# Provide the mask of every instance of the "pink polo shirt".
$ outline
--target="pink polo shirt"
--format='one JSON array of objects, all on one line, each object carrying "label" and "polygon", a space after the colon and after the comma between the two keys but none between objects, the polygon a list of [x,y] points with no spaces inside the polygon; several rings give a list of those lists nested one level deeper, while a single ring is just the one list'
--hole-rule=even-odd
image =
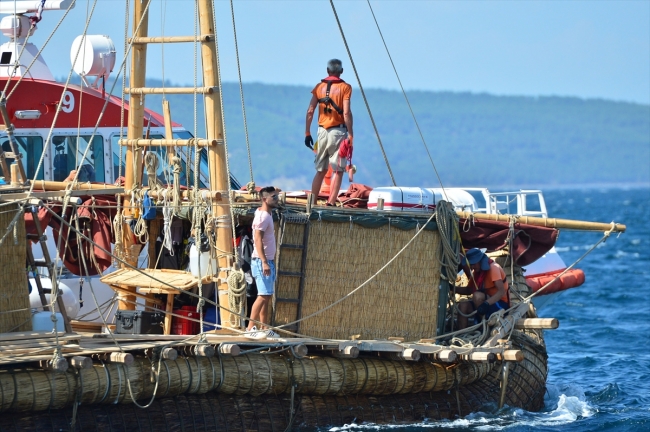
[{"label": "pink polo shirt", "polygon": [[[268,212],[257,209],[253,220],[252,229],[262,231],[263,233],[262,239],[264,254],[267,260],[274,260],[276,251],[276,244],[274,230],[273,218]],[[252,258],[260,258],[257,252],[257,244],[252,254]]]}]

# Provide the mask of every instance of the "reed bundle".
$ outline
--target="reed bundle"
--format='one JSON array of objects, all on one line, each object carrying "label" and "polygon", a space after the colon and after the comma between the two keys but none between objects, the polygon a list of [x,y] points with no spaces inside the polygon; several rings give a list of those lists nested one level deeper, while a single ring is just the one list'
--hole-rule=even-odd
[{"label": "reed bundle", "polygon": [[26,234],[23,216],[19,215],[13,229],[10,225],[19,211],[18,205],[6,205],[0,213],[0,239],[7,233],[0,247],[0,261],[3,271],[0,280],[0,333],[31,331],[32,327],[27,275],[25,270],[26,266]]},{"label": "reed bundle", "polygon": [[[475,371],[454,369],[448,391],[425,390],[431,385],[414,388],[414,392],[379,395],[358,393],[346,394],[296,394],[292,405],[288,392],[268,393],[259,395],[210,392],[203,394],[185,394],[170,398],[156,399],[150,408],[143,410],[131,404],[80,405],[76,419],[79,430],[103,430],[142,431],[180,430],[191,428],[209,430],[232,430],[271,431],[288,429],[292,424],[311,428],[367,422],[377,424],[410,424],[428,420],[455,419],[476,411],[488,404],[496,405],[499,400],[502,376],[500,367],[493,367],[486,375],[472,382],[459,382],[457,386],[454,380],[463,377],[466,381]],[[523,349],[525,358],[522,363],[510,363],[510,372],[506,390],[506,403],[510,406],[538,412],[543,406],[546,375],[546,352],[539,333],[529,331],[524,334],[515,330],[512,341]],[[37,413],[25,413],[18,416],[0,415],[0,429],[4,431],[49,431],[69,428],[72,412],[69,408]],[[401,362],[406,367],[429,367],[427,363]],[[349,372],[360,363],[344,362]],[[348,389],[352,391],[357,387],[350,385]],[[321,357],[320,361],[333,361]],[[292,409],[296,416],[291,418]],[[431,373],[426,368],[423,373]]]},{"label": "reed bundle", "polygon": [[[172,397],[184,394],[202,394],[212,391],[226,394],[258,396],[291,392],[292,382],[298,394],[325,395],[391,395],[418,392],[439,392],[451,389],[458,384],[465,385],[487,376],[495,366],[491,363],[447,365],[421,362],[403,362],[373,358],[341,359],[326,357],[309,357],[301,359],[279,355],[250,354],[234,357],[209,358],[203,357],[185,357],[162,361],[156,398]],[[58,373],[42,370],[0,370],[0,412],[37,411],[62,408],[70,405],[76,400],[84,405],[128,403],[134,400],[148,400],[153,395],[155,384],[151,361],[140,357],[131,366],[115,363],[95,363],[93,368]],[[127,376],[130,382],[131,394],[128,389]]]},{"label": "reed bundle", "polygon": [[[300,323],[300,333],[319,338],[348,339],[352,335],[359,335],[363,339],[385,339],[389,337],[403,337],[409,341],[436,335],[437,311],[440,279],[439,248],[439,234],[435,231],[423,231],[417,239],[388,267],[359,291],[335,306]],[[301,315],[305,317],[322,309],[345,296],[372,276],[393,257],[415,234],[416,230],[405,231],[389,226],[372,229],[349,223],[319,222],[311,222]],[[302,251],[283,248],[279,255],[278,268],[283,271],[300,272]],[[299,278],[279,278],[276,296],[286,298],[298,298]],[[277,304],[274,324],[279,325],[295,320],[296,304]],[[283,243],[302,244],[303,227],[299,224],[286,223]]]}]

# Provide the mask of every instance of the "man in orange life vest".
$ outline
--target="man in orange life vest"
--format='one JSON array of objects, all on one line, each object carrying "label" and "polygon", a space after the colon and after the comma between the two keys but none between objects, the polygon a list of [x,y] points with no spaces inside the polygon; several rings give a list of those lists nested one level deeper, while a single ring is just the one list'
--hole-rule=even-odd
[{"label": "man in orange life vest", "polygon": [[[479,322],[484,315],[486,319],[492,314],[501,309],[509,309],[509,288],[505,273],[501,266],[492,260],[479,249],[473,248],[466,251],[466,256],[462,261],[464,271],[469,279],[468,287],[456,287],[456,292],[465,295],[472,295],[472,301],[460,302],[459,307],[460,312],[467,315],[476,309],[476,322]],[[460,329],[466,328],[468,324],[468,317],[458,314],[458,325]]]},{"label": "man in orange life vest", "polygon": [[318,147],[315,160],[316,173],[313,180],[311,190],[315,200],[318,195],[329,165],[332,166],[333,173],[330,194],[326,205],[335,205],[340,188],[347,159],[339,156],[339,148],[342,142],[347,136],[351,148],[353,144],[353,118],[350,106],[352,88],[339,77],[343,71],[341,60],[331,59],[327,65],[328,76],[313,88],[311,100],[306,114],[305,145],[312,150],[314,142],[310,130],[316,106],[319,105],[318,130]]}]

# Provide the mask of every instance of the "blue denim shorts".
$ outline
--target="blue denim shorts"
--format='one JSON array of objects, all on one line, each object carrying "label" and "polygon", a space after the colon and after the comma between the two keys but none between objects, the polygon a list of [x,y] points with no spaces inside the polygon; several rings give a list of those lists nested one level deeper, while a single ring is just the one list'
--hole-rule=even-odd
[{"label": "blue denim shorts", "polygon": [[262,261],[256,257],[251,260],[251,271],[252,275],[255,279],[257,287],[258,295],[267,296],[273,295],[274,291],[274,283],[276,276],[276,272],[275,265],[273,260],[267,260],[271,271],[270,276],[263,276],[263,268]]}]

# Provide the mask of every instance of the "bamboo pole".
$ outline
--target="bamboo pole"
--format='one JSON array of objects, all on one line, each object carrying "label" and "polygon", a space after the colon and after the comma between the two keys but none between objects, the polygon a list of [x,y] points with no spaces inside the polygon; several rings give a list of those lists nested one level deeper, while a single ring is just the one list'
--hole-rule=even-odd
[{"label": "bamboo pole", "polygon": [[164,36],[154,37],[137,37],[129,38],[129,43],[136,44],[163,43],[177,43],[200,42],[208,42],[215,37],[212,35],[201,35],[199,36],[170,36],[162,37]]},{"label": "bamboo pole", "polygon": [[96,191],[105,190],[107,194],[113,194],[123,192],[124,188],[115,186],[111,184],[80,183],[76,183],[70,187],[70,182],[37,180],[34,183],[34,190],[53,191],[66,191],[69,187],[71,191],[90,190]]},{"label": "bamboo pole", "polygon": [[[172,123],[171,110],[170,106],[169,101],[165,99],[162,103],[163,111],[164,122],[165,132],[165,140],[174,140],[173,134]],[[172,146],[167,149],[169,165],[173,167],[173,160],[176,154],[175,147]]]},{"label": "bamboo pole", "polygon": [[148,139],[140,137],[141,138],[127,139],[122,139],[118,141],[118,145],[132,147],[167,146],[181,146],[194,145],[201,147],[215,146],[219,144],[223,144],[223,141],[219,142],[218,140],[194,139]]},{"label": "bamboo pole", "polygon": [[[133,94],[129,100],[128,131],[127,136],[129,140],[141,139],[143,134],[145,95]],[[145,87],[145,81],[147,44],[139,44],[132,47],[131,56],[130,87],[135,88]],[[142,175],[140,168],[142,164],[142,150],[129,146],[126,155],[125,189],[129,190],[142,183],[141,179]],[[134,1],[133,32],[133,37],[146,37],[148,33],[148,5],[150,0]],[[136,267],[138,254],[130,253],[134,243],[132,234],[128,223],[124,223],[122,240],[124,247],[127,252],[125,259],[129,265]],[[135,297],[131,295],[123,295],[118,300],[118,309],[127,310],[135,310],[134,302]],[[124,198],[124,213],[127,217],[132,215],[129,199]],[[123,287],[127,291],[136,292],[136,287]]]},{"label": "bamboo pole", "polygon": [[133,95],[160,94],[212,94],[219,91],[219,87],[159,87],[155,88],[143,87],[134,87],[125,89],[125,93]]},{"label": "bamboo pole", "polygon": [[[544,218],[524,216],[515,216],[518,223],[551,228],[576,230],[583,231],[594,231],[603,232],[610,231],[613,227],[613,232],[619,233],[625,232],[626,226],[622,224],[605,223],[551,218]],[[505,222],[509,222],[513,215],[489,214],[467,212],[457,211],[458,216],[462,218],[472,218],[480,220],[488,220]]]},{"label": "bamboo pole", "polygon": [[[208,161],[210,184],[211,190],[230,191],[230,182],[226,171],[227,157],[225,150],[222,117],[222,110],[219,93],[213,94],[205,94],[206,138],[210,140],[218,139],[219,145],[208,147]],[[229,194],[225,194],[221,197],[226,205],[218,205],[213,202],[212,213],[216,220],[224,220],[217,229],[217,248],[220,252],[218,260],[218,268],[229,268],[233,249],[233,244],[229,206],[230,200]],[[207,87],[216,87],[219,82],[219,71],[217,65],[216,41],[201,43],[203,74],[203,85]],[[215,34],[213,18],[213,2],[208,0],[200,0],[198,3],[199,9],[200,34]],[[218,291],[220,304],[228,304],[228,287],[225,281],[226,273],[219,274]],[[220,308],[221,326],[228,326],[230,322],[230,313]]]}]

